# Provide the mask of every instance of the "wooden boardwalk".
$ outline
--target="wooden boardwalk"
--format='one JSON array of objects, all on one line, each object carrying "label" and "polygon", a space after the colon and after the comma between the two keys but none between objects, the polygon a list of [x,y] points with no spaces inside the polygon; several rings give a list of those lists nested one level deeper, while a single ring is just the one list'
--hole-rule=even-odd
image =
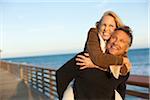
[{"label": "wooden boardwalk", "polygon": [[0,100],[47,100],[49,99],[38,92],[34,91],[32,90],[34,89],[29,88],[23,81],[18,79],[13,75],[8,72],[1,69],[0,70]]}]

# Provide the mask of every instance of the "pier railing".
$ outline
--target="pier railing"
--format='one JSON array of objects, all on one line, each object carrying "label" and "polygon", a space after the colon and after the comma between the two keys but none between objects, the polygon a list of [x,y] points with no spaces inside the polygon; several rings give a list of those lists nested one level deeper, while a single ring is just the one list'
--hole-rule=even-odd
[{"label": "pier railing", "polygon": [[130,75],[130,76],[127,82],[128,85],[132,86],[136,87],[134,86],[139,87],[146,88],[147,90],[147,92],[138,91],[134,90],[129,90],[128,88],[127,93],[129,95],[130,95],[139,97],[147,99],[149,99],[150,95],[149,91],[150,93],[149,87],[150,85],[149,80],[150,82],[149,78],[150,80],[149,76],[145,76],[135,75]]},{"label": "pier railing", "polygon": [[[32,88],[33,88],[38,91],[49,97],[51,100],[58,99],[56,88],[55,74],[56,70],[53,69],[40,67],[26,64],[21,64],[9,62],[0,61],[0,70],[2,69],[7,71],[11,73],[17,78],[23,80],[24,80],[25,83]],[[149,78],[148,76],[144,76],[130,75],[129,80],[128,78],[127,84],[130,85],[142,87],[147,88],[149,92]],[[145,93],[134,90],[127,90],[127,94],[130,95],[139,97],[147,99],[149,99],[150,94],[149,93]]]},{"label": "pier railing", "polygon": [[25,83],[29,86],[35,90],[40,92],[49,97],[50,99],[51,100],[56,100],[58,98],[56,88],[55,73],[56,71],[52,69],[47,68],[43,68],[31,65],[23,64],[19,64],[10,62],[6,62],[2,61],[0,63],[0,70],[2,69],[7,71],[11,73],[17,78],[23,80],[24,80]]}]

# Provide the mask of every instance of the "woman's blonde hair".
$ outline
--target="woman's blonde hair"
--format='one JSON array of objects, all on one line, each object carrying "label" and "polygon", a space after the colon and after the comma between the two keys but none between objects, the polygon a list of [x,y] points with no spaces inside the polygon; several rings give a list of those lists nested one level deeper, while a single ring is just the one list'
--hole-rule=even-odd
[{"label": "woman's blonde hair", "polygon": [[96,23],[96,28],[98,29],[104,17],[105,16],[109,16],[113,17],[116,23],[116,28],[117,28],[124,25],[119,17],[120,16],[116,16],[118,15],[112,11],[106,11],[103,15],[101,19],[97,22]]}]

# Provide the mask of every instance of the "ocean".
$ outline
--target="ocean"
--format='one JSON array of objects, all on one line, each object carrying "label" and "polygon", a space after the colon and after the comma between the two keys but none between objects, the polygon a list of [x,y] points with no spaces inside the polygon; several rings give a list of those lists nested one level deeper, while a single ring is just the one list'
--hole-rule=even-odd
[{"label": "ocean", "polygon": [[[11,62],[23,63],[30,64],[42,67],[49,68],[57,69],[59,68],[66,62],[77,54],[78,53],[74,53],[70,54],[65,54],[49,55],[37,56],[25,57],[9,58],[1,59],[3,60]],[[149,73],[150,66],[149,53],[150,49],[148,48],[145,48],[141,49],[133,49],[129,50],[129,51],[128,55],[130,60],[132,63],[132,67],[131,74],[139,75],[150,76]]]}]

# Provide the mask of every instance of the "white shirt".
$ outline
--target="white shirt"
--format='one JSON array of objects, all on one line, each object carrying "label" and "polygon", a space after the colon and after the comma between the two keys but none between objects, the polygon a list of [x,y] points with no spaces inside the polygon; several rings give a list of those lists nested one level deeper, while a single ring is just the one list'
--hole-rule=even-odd
[{"label": "white shirt", "polygon": [[[111,65],[109,66],[112,73],[115,78],[118,79],[119,78],[120,70],[121,66],[117,65]],[[102,50],[104,54],[106,50],[106,41],[104,41],[100,34],[98,34],[100,41],[101,50]]]}]

